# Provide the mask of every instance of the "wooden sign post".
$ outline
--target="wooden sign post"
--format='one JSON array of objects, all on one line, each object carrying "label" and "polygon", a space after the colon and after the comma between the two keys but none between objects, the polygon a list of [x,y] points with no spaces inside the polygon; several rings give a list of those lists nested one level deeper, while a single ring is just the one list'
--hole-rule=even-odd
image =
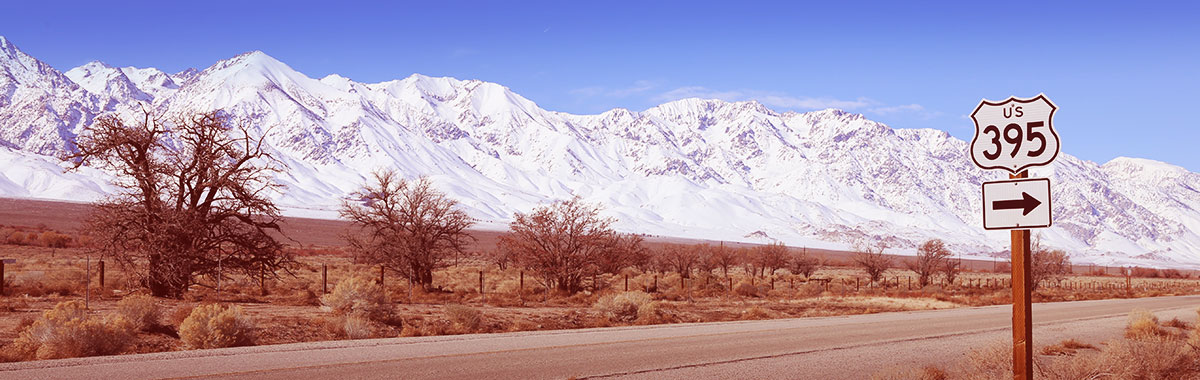
[{"label": "wooden sign post", "polygon": [[[1012,258],[1012,285],[1013,312],[1012,316],[1013,334],[1013,351],[1014,379],[1032,379],[1033,354],[1032,331],[1032,309],[1031,298],[1032,288],[1029,276],[1031,272],[1031,235],[1029,229],[1011,230]],[[1023,172],[1011,178],[1025,178],[1027,173]]]},{"label": "wooden sign post", "polygon": [[1011,239],[1013,312],[1012,316],[1013,348],[1013,379],[1030,380],[1033,373],[1032,294],[1031,269],[1031,228],[1046,228],[1052,226],[1050,183],[1049,179],[1028,179],[1027,168],[1048,165],[1058,156],[1060,142],[1052,121],[1057,106],[1042,93],[1035,97],[1025,99],[1013,97],[997,102],[982,100],[971,115],[976,126],[975,135],[970,146],[970,158],[979,168],[1005,170],[1011,174],[1008,181],[983,182],[982,187],[982,218],[985,230],[1011,230]]}]

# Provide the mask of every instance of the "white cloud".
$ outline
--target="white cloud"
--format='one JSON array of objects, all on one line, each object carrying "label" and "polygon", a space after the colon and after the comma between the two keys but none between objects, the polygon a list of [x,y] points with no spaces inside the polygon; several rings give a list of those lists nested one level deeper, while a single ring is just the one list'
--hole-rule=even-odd
[{"label": "white cloud", "polygon": [[651,99],[655,101],[664,102],[688,98],[718,99],[731,102],[736,101],[746,100],[743,93],[739,91],[718,91],[698,86],[691,86],[687,87],[682,87],[671,90],[658,95]]},{"label": "white cloud", "polygon": [[879,114],[890,114],[902,112],[920,112],[925,110],[924,107],[918,104],[910,104],[906,105],[890,106],[879,107],[873,108],[868,111]]},{"label": "white cloud", "polygon": [[594,96],[621,97],[626,97],[646,92],[657,88],[657,84],[648,80],[637,80],[632,85],[621,88],[616,88],[612,89],[602,86],[595,86],[585,87],[569,90],[568,93],[588,97]]},{"label": "white cloud", "polygon": [[864,108],[876,104],[872,100],[862,97],[852,100],[846,100],[830,98],[797,97],[779,93],[751,90],[743,90],[721,91],[698,86],[690,86],[673,89],[655,96],[652,100],[660,102],[670,101],[687,98],[717,99],[731,102],[740,101],[755,100],[770,107],[794,109],[818,109],[835,108],[849,110]]},{"label": "white cloud", "polygon": [[604,88],[599,86],[593,86],[589,87],[586,87],[568,90],[570,91],[567,92],[574,95],[589,96],[587,97],[599,95],[604,92]]}]

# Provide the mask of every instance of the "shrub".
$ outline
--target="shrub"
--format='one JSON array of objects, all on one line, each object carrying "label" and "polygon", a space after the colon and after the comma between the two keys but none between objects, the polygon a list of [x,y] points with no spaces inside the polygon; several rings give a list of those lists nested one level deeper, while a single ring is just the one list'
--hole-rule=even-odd
[{"label": "shrub", "polygon": [[14,231],[8,235],[5,242],[8,244],[17,245],[21,245],[25,244],[25,240],[26,234],[20,231]]},{"label": "shrub", "polygon": [[746,297],[759,297],[759,288],[747,282],[739,282],[734,288],[735,294]]},{"label": "shrub", "polygon": [[796,291],[796,295],[803,298],[814,297],[818,296],[822,294],[824,290],[824,284],[819,282],[814,282],[810,281],[800,286]]},{"label": "shrub", "polygon": [[640,306],[637,311],[637,318],[636,322],[640,324],[652,324],[664,322],[664,318],[662,312],[660,311],[658,302],[648,302]]},{"label": "shrub", "polygon": [[1129,323],[1126,330],[1126,337],[1133,339],[1141,339],[1156,336],[1165,335],[1166,331],[1159,326],[1159,322],[1156,316],[1145,310],[1136,310],[1130,313]]},{"label": "shrub", "polygon": [[253,345],[254,337],[254,322],[242,313],[242,309],[238,306],[228,307],[218,304],[208,304],[196,307],[186,319],[180,325],[179,334],[182,341],[190,348],[218,348]]},{"label": "shrub", "polygon": [[340,281],[330,293],[321,297],[322,303],[335,313],[341,315],[357,314],[375,321],[382,321],[388,319],[393,311],[387,296],[381,286],[368,279],[357,277],[352,277]]},{"label": "shrub", "polygon": [[479,331],[483,324],[483,317],[481,312],[477,309],[468,306],[453,304],[445,306],[444,312],[447,318],[457,327],[462,331],[467,332],[472,332]]},{"label": "shrub", "polygon": [[611,294],[601,297],[593,306],[594,309],[602,313],[612,321],[627,322],[631,322],[639,318],[639,310],[645,305],[652,303],[651,296],[645,292],[637,291],[632,291],[615,294]]},{"label": "shrub", "polygon": [[[1200,352],[1200,318],[1198,318],[1198,322],[1195,324],[1193,329],[1189,335],[1187,343],[1197,351]],[[1200,314],[1200,309],[1197,309],[1197,314]]]},{"label": "shrub", "polygon": [[132,338],[130,323],[120,316],[111,316],[103,320],[89,315],[82,302],[78,301],[61,302],[43,314],[37,321],[21,332],[13,344],[14,350],[27,359],[51,359],[115,354],[123,351]]},{"label": "shrub", "polygon": [[139,294],[128,296],[119,301],[116,306],[118,314],[128,321],[134,329],[143,331],[148,330],[158,325],[161,315],[161,311],[153,297]]},{"label": "shrub", "polygon": [[342,329],[344,334],[350,339],[364,339],[377,337],[375,323],[365,316],[358,314],[352,314],[344,318]]},{"label": "shrub", "polygon": [[1196,359],[1197,352],[1178,339],[1161,336],[1146,336],[1133,339],[1119,340],[1110,343],[1105,352],[1102,361],[1108,363],[1113,363],[1112,367],[1115,371],[1112,378],[1125,379],[1196,379],[1200,374],[1200,360]]},{"label": "shrub", "polygon": [[69,246],[72,238],[69,235],[61,234],[51,231],[43,231],[39,237],[40,243],[43,247],[56,248],[65,248]]},{"label": "shrub", "polygon": [[742,310],[741,314],[740,319],[745,320],[756,320],[769,319],[773,318],[774,314],[773,312],[765,308],[756,305],[746,309]]},{"label": "shrub", "polygon": [[1009,342],[996,342],[979,349],[975,349],[969,352],[965,361],[961,363],[958,373],[962,375],[964,379],[995,379],[1012,378],[1012,347]]}]

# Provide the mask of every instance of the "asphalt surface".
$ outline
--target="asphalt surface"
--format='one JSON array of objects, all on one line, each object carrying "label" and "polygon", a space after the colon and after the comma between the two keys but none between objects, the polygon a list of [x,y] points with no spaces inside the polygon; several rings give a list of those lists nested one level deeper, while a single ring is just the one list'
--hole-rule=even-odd
[{"label": "asphalt surface", "polygon": [[[1011,306],[987,307],[835,317],[629,327],[310,343],[0,364],[0,378],[23,379],[257,378],[290,380],[322,378],[359,379],[492,379],[635,378],[658,379],[757,378],[816,379],[861,378],[897,368],[929,365],[953,366],[971,350],[1010,341]],[[1147,309],[1161,317],[1195,321],[1200,295],[1135,299],[1034,304],[1035,348],[1070,338],[1094,344],[1120,336],[1132,309]]]}]

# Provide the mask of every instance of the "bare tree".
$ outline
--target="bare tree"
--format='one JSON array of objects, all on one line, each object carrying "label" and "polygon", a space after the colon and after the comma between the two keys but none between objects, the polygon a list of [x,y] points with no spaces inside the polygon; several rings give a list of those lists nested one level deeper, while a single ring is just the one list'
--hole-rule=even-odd
[{"label": "bare tree", "polygon": [[693,245],[699,255],[696,265],[698,272],[707,276],[712,275],[713,270],[717,268],[717,264],[711,259],[711,253],[714,248],[708,243]]},{"label": "bare tree", "polygon": [[597,258],[620,243],[619,234],[610,229],[614,219],[599,217],[599,206],[586,204],[577,196],[570,200],[557,202],[537,208],[528,214],[518,212],[510,224],[510,231],[500,237],[500,247],[514,253],[521,264],[531,270],[538,272],[548,285],[572,293],[582,290],[582,278],[598,271]]},{"label": "bare tree", "polygon": [[865,271],[872,283],[878,282],[892,265],[892,258],[883,253],[886,246],[883,242],[877,244],[859,243],[856,248],[856,252],[853,258],[854,263]]},{"label": "bare tree", "polygon": [[651,254],[643,245],[644,237],[636,234],[616,234],[608,248],[600,252],[596,260],[597,269],[599,273],[608,273],[617,274],[623,269],[629,267],[638,267],[646,265],[651,258]]},{"label": "bare tree", "polygon": [[760,270],[764,276],[772,276],[776,270],[783,268],[787,264],[788,254],[788,247],[781,242],[776,241],[765,245],[757,247],[757,253],[756,257]]},{"label": "bare tree", "polygon": [[487,250],[480,253],[480,258],[497,266],[498,269],[502,270],[506,270],[510,264],[515,261],[514,255],[509,251],[501,249],[493,249],[491,250]]},{"label": "bare tree", "polygon": [[724,276],[728,277],[729,268],[734,266],[738,263],[738,258],[733,249],[725,247],[722,241],[720,245],[711,247],[707,260],[711,262],[714,268],[720,268]]},{"label": "bare tree", "polygon": [[793,255],[788,262],[788,269],[792,274],[803,275],[806,280],[810,278],[820,266],[820,260],[816,257],[809,255],[806,248],[802,248],[801,252]]},{"label": "bare tree", "polygon": [[1030,265],[1031,269],[1030,278],[1032,290],[1036,290],[1042,281],[1055,281],[1060,280],[1071,271],[1071,265],[1069,257],[1065,251],[1048,249],[1042,246],[1040,237],[1033,240],[1031,247],[1031,260]]},{"label": "bare tree", "polygon": [[267,195],[278,187],[272,180],[279,164],[263,147],[263,139],[249,136],[248,125],[237,123],[217,111],[182,117],[169,124],[145,110],[141,122],[130,124],[115,116],[101,116],[74,140],[78,152],[66,158],[73,161],[73,171],[85,165],[108,169],[117,175],[119,192],[99,202],[85,224],[85,232],[94,237],[95,249],[103,256],[112,257],[138,275],[154,296],[179,298],[201,275],[213,278],[223,275],[218,268],[260,278],[277,277],[277,271],[289,272],[295,263],[272,234],[280,233],[280,212]]},{"label": "bare tree", "polygon": [[927,241],[918,247],[917,254],[914,260],[909,260],[905,262],[906,266],[911,270],[917,274],[920,287],[928,286],[932,277],[945,269],[946,262],[950,259],[951,253],[945,246],[944,242],[939,239],[932,239]]},{"label": "bare tree", "polygon": [[371,182],[342,202],[340,215],[359,229],[347,234],[346,238],[354,252],[368,262],[381,265],[422,286],[429,287],[432,283],[433,270],[446,266],[449,260],[461,253],[474,238],[466,231],[475,221],[457,207],[458,203],[433,187],[427,178],[410,181],[400,178],[395,171],[387,170],[373,173]]},{"label": "bare tree", "polygon": [[680,244],[668,244],[658,251],[658,258],[669,268],[679,274],[684,278],[690,278],[692,270],[701,259],[698,247]]},{"label": "bare tree", "polygon": [[953,284],[957,277],[962,271],[962,260],[950,257],[942,262],[941,271],[945,277],[948,284],[953,285]]},{"label": "bare tree", "polygon": [[758,256],[761,252],[757,249],[746,247],[740,247],[735,250],[736,262],[742,265],[745,272],[751,276],[758,277],[760,272],[762,269],[760,265],[761,261]]}]

